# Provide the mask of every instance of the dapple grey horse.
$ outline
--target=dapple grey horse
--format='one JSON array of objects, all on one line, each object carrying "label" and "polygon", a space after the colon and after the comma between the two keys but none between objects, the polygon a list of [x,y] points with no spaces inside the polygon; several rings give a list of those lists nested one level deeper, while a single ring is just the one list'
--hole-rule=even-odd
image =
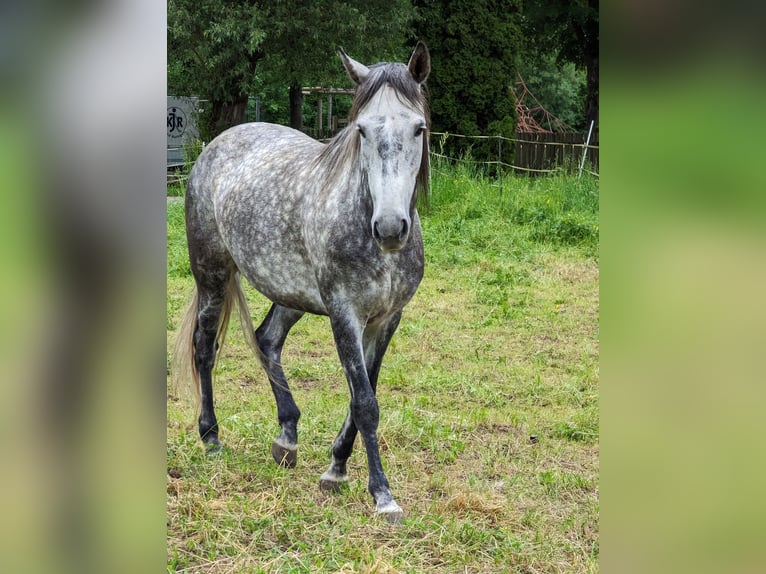
[{"label": "dapple grey horse", "polygon": [[[424,258],[420,224],[416,207],[418,194],[428,192],[428,108],[423,85],[430,71],[430,57],[426,45],[419,41],[407,64],[382,63],[366,67],[339,50],[343,65],[356,86],[348,126],[326,145],[290,128],[264,123],[242,124],[223,132],[204,149],[191,171],[186,196],[186,224],[191,268],[196,284],[196,292],[179,329],[173,361],[194,380],[200,404],[199,433],[208,449],[220,449],[212,388],[212,368],[223,341],[232,307],[238,306],[245,333],[265,369],[276,401],[281,432],[271,446],[275,461],[293,468],[297,459],[299,409],[293,399],[281,363],[282,346],[291,328],[305,312],[329,316],[337,350],[352,395],[348,414],[333,444],[331,464],[319,481],[322,489],[335,490],[348,480],[346,465],[358,431],[366,449],[369,471],[368,488],[376,503],[375,511],[396,522],[403,514],[393,497],[381,463],[377,434],[379,415],[376,388],[381,362],[404,309],[415,293],[423,275]],[[254,331],[240,283],[240,274],[273,303],[261,325]]]}]

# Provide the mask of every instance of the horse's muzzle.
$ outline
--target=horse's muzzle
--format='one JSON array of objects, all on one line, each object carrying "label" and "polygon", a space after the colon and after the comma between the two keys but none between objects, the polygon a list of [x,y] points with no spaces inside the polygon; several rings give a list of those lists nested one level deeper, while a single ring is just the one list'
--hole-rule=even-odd
[{"label": "horse's muzzle", "polygon": [[383,251],[398,251],[402,249],[406,243],[408,238],[410,225],[407,219],[394,216],[383,216],[373,222],[373,237]]}]

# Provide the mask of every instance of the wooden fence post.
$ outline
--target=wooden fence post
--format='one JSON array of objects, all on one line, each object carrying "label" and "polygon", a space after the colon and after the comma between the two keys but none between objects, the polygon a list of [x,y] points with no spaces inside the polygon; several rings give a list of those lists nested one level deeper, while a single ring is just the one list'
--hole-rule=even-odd
[{"label": "wooden fence post", "polygon": [[317,110],[317,139],[320,139],[324,136],[322,135],[323,129],[323,101],[321,95],[318,99]]}]

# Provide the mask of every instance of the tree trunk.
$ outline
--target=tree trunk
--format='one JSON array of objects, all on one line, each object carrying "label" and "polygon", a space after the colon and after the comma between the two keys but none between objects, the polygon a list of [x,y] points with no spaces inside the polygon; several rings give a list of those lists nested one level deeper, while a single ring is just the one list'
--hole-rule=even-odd
[{"label": "tree trunk", "polygon": [[599,7],[599,0],[588,0],[588,6],[591,12],[591,17],[585,22],[583,38],[584,44],[583,49],[586,72],[586,85],[587,89],[584,113],[587,123],[586,130],[592,120],[598,127],[599,113],[599,25],[598,21]]},{"label": "tree trunk", "polygon": [[206,130],[202,137],[209,141],[219,134],[232,126],[244,123],[248,102],[248,95],[240,96],[233,102],[226,102],[217,100],[213,100],[209,117],[206,123]]},{"label": "tree trunk", "polygon": [[599,57],[597,52],[594,54],[586,55],[586,80],[587,90],[584,108],[584,113],[588,127],[593,120],[598,126],[599,107]]},{"label": "tree trunk", "polygon": [[302,104],[303,96],[301,86],[291,85],[289,89],[290,124],[292,128],[299,130],[303,130],[302,113]]}]

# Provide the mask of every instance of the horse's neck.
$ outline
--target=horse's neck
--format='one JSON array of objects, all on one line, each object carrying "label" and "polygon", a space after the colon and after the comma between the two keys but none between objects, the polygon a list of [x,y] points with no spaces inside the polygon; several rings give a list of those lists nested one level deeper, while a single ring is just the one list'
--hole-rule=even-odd
[{"label": "horse's neck", "polygon": [[319,162],[314,171],[310,176],[313,181],[314,192],[319,199],[343,201],[356,198],[362,193],[363,179],[359,165],[347,163],[342,166],[331,166],[328,161]]}]

